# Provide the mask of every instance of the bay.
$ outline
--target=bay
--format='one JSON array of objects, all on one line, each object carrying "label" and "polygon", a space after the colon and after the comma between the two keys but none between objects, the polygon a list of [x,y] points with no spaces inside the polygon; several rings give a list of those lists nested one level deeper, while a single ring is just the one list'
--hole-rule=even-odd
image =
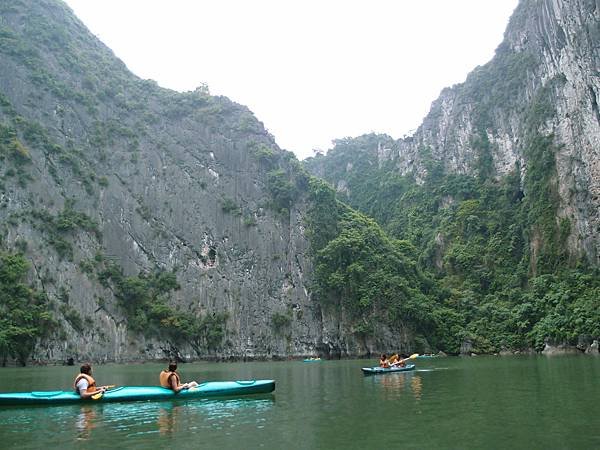
[{"label": "bay", "polygon": [[[47,407],[4,407],[0,409],[0,445],[4,448],[178,448],[355,449],[383,446],[394,448],[437,449],[555,449],[600,449],[600,358],[581,356],[544,357],[540,356],[510,357],[436,358],[416,361],[417,368],[415,372],[364,376],[359,368],[375,365],[375,360],[255,362],[247,363],[200,363],[180,364],[179,370],[184,381],[276,379],[276,390],[273,394],[245,397],[203,400],[74,405]],[[78,367],[46,366],[0,369],[0,392],[70,389]],[[100,384],[133,385],[156,385],[162,364],[94,365],[94,375]]]}]

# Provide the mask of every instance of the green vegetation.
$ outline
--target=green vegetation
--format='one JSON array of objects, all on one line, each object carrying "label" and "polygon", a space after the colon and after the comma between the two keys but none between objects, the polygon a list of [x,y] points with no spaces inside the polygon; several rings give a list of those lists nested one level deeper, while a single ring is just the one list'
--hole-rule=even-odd
[{"label": "green vegetation", "polygon": [[57,252],[60,258],[69,260],[73,260],[73,248],[68,238],[71,235],[79,231],[83,231],[94,234],[97,239],[101,239],[101,234],[96,222],[84,213],[75,210],[73,201],[67,200],[63,209],[55,216],[45,209],[31,211],[30,215],[35,221],[34,225],[44,233],[47,241]]},{"label": "green vegetation", "polygon": [[278,312],[274,312],[271,317],[271,324],[273,328],[276,333],[281,333],[283,329],[289,326],[292,322],[292,317],[288,314]]},{"label": "green vegetation", "polygon": [[175,273],[160,271],[152,273],[141,273],[136,276],[125,277],[120,268],[112,263],[104,261],[101,256],[96,262],[101,269],[98,274],[99,281],[106,286],[112,286],[116,299],[128,318],[128,325],[131,330],[149,337],[153,336],[170,340],[174,343],[189,343],[200,355],[203,349],[214,350],[220,347],[225,333],[226,323],[228,316],[227,312],[214,313],[199,317],[191,313],[181,313],[168,304],[168,300],[171,292],[180,288]]},{"label": "green vegetation", "polygon": [[439,293],[433,292],[434,284],[418,267],[414,258],[415,251],[409,243],[390,239],[376,222],[335,200],[332,189],[319,180],[311,180],[311,195],[314,205],[310,213],[308,234],[311,238],[315,267],[315,295],[325,307],[337,309],[342,307],[349,319],[352,332],[359,335],[372,335],[380,322],[393,328],[406,327],[412,330],[417,336],[435,333],[435,319],[433,312]]},{"label": "green vegetation", "polygon": [[[375,150],[380,144],[393,145],[387,136],[366,135],[356,139],[338,140],[328,155],[309,159],[305,164],[338,186],[342,180],[348,190],[338,195],[351,206],[373,218],[369,220],[339,203],[332,189],[326,183],[311,180],[312,207],[308,232],[314,253],[316,294],[322,305],[341,306],[350,318],[355,332],[374,335],[377,323],[400,324],[412,330],[415,345],[457,354],[463,342],[470,341],[474,352],[491,353],[507,349],[542,349],[546,341],[573,345],[599,338],[597,271],[568,250],[567,239],[572,231],[569,219],[557,217],[559,203],[555,157],[558,150],[553,137],[538,132],[554,113],[553,92],[564,83],[564,77],[556,77],[538,91],[526,108],[520,106],[524,119],[521,146],[528,166],[522,181],[520,165],[504,177],[495,177],[492,156],[494,150],[486,130],[499,106],[517,107],[522,95],[522,80],[533,63],[529,55],[511,55],[499,48],[503,68],[487,66],[470,75],[471,81],[458,89],[477,103],[477,125],[469,142],[475,153],[472,176],[447,173],[428,147],[419,148],[419,156],[428,173],[423,183],[417,184],[411,175],[400,176],[394,168],[379,164]],[[498,77],[504,78],[498,85],[492,82]]]},{"label": "green vegetation", "polygon": [[27,285],[26,278],[29,266],[22,254],[0,251],[0,359],[5,366],[9,357],[17,360],[20,364],[25,365],[33,351],[38,340],[48,336],[56,326],[56,324],[48,311],[49,302],[45,294]]},{"label": "green vegetation", "polygon": [[266,172],[266,188],[272,197],[268,207],[284,216],[288,214],[291,206],[296,199],[299,198],[300,194],[307,191],[309,178],[308,174],[293,153],[285,151],[277,152],[273,149],[265,144],[252,141],[248,145],[248,150],[253,157],[257,160],[260,168]]},{"label": "green vegetation", "polygon": [[232,199],[228,197],[226,197],[222,199],[221,204],[221,208],[223,212],[231,214],[235,216],[241,216],[242,212],[240,206]]}]

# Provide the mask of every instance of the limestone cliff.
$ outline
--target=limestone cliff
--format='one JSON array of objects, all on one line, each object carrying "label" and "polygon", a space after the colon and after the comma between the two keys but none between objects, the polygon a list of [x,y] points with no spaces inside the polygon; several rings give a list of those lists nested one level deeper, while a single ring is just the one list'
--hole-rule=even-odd
[{"label": "limestone cliff", "polygon": [[395,168],[398,173],[414,175],[417,182],[423,182],[431,159],[441,163],[446,173],[475,174],[481,169],[481,160],[489,156],[491,163],[489,176],[501,177],[516,169],[521,173],[521,185],[533,161],[526,151],[528,139],[534,134],[549,137],[555,145],[556,186],[559,198],[556,222],[564,218],[570,220],[569,250],[574,258],[583,257],[596,266],[600,261],[600,161],[598,154],[600,147],[600,76],[600,3],[596,0],[522,0],[512,16],[503,41],[491,61],[471,72],[464,83],[443,90],[420,127],[412,137],[394,140],[386,136],[360,138],[351,144],[356,147],[354,154],[333,150],[325,157],[309,159],[305,164],[313,173],[328,177],[338,190],[352,196],[348,180],[359,175],[360,167],[355,157],[366,163]]},{"label": "limestone cliff", "polygon": [[[1,162],[0,218],[3,247],[22,250],[33,265],[34,284],[48,295],[58,322],[58,334],[38,346],[33,358],[43,360],[85,359],[120,360],[159,358],[175,354],[185,357],[263,357],[312,354],[321,338],[321,315],[310,299],[306,278],[311,269],[303,225],[303,199],[283,210],[272,206],[273,196],[267,185],[268,166],[259,154],[269,154],[271,164],[288,171],[295,158],[279,149],[270,135],[248,109],[225,98],[210,96],[205,88],[182,94],[160,88],[152,81],[138,79],[102,44],[82,24],[62,2],[51,0],[0,1],[0,123],[7,146]],[[99,272],[113,263],[128,276],[157,272],[175,272],[180,288],[171,292],[167,304],[178,312],[200,318],[226,312],[225,334],[213,347],[201,346],[196,351],[189,345],[129,331],[124,307],[117,302],[111,279],[99,280]],[[290,318],[279,328],[273,325],[273,316]]]},{"label": "limestone cliff", "polygon": [[[166,357],[263,358],[314,354],[351,356],[412,346],[415,337],[408,326],[381,326],[372,334],[351,327],[343,307],[328,307],[314,295],[310,224],[311,203],[307,176],[291,153],[282,150],[249,110],[224,97],[211,96],[203,85],[193,92],[176,93],[134,76],[59,0],[0,0],[0,251],[20,251],[31,264],[30,282],[49,299],[55,327],[35,348],[36,360],[142,360]],[[500,178],[516,171],[524,197],[533,195],[527,177],[551,155],[551,173],[544,175],[558,198],[555,223],[567,218],[569,251],[575,261],[583,257],[597,266],[599,254],[599,172],[597,152],[600,144],[599,77],[600,7],[598,1],[523,0],[516,10],[494,59],[471,73],[465,83],[444,90],[413,137],[399,140],[377,135],[346,141],[365,157],[356,160],[334,152],[306,163],[308,168],[334,182],[341,193],[352,200],[355,179],[369,166],[386,167],[421,184],[436,166],[446,172]],[[415,274],[414,249],[404,243],[386,242]],[[433,304],[446,298],[427,277],[418,275],[425,295]],[[443,259],[445,237],[440,234],[428,249],[436,262]],[[530,238],[532,273],[543,238]],[[553,144],[536,153],[531,150],[539,137]],[[413,317],[426,310],[421,305],[411,304]],[[433,334],[443,321],[429,320]],[[372,232],[376,224],[360,219]],[[425,349],[429,336],[418,336]],[[6,353],[3,342],[0,328],[0,353]],[[338,224],[329,224],[332,237]]]}]

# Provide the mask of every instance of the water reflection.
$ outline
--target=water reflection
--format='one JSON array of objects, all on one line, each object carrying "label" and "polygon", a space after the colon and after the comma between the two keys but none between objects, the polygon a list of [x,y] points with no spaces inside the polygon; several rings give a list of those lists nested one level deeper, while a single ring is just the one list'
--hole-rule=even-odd
[{"label": "water reflection", "polygon": [[188,432],[208,428],[218,428],[238,426],[254,422],[274,405],[274,397],[254,398],[219,400],[201,400],[182,402],[142,402],[131,404],[125,403],[104,405],[102,412],[104,426],[108,426],[128,435],[136,434],[157,433],[161,435],[169,435],[183,430]]},{"label": "water reflection", "polygon": [[404,372],[402,373],[392,373],[381,375],[365,377],[365,381],[380,386],[384,389],[384,394],[392,399],[400,398],[409,389],[413,396],[418,402],[421,399],[423,387],[423,378],[413,372]]},{"label": "water reflection", "polygon": [[90,438],[91,432],[96,426],[95,421],[97,414],[94,406],[90,405],[86,405],[81,407],[82,408],[77,416],[75,424],[77,431],[77,440],[87,440]]},{"label": "water reflection", "polygon": [[182,407],[178,405],[174,406],[170,406],[162,407],[159,410],[157,423],[158,427],[158,430],[161,435],[168,435],[172,434],[175,430],[175,425],[177,421],[177,417],[180,415]]},{"label": "water reflection", "polygon": [[421,399],[422,385],[422,379],[419,375],[415,375],[411,380],[411,389],[415,398],[417,401]]}]

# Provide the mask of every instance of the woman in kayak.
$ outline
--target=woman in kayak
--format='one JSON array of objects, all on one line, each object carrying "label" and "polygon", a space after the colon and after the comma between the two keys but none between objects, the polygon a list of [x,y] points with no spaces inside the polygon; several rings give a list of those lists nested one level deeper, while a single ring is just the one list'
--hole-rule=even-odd
[{"label": "woman in kayak", "polygon": [[172,389],[176,394],[182,390],[187,389],[198,386],[198,384],[195,380],[187,383],[181,384],[179,374],[176,372],[177,368],[177,364],[174,362],[170,362],[167,370],[161,371],[160,376],[160,385],[165,388]]},{"label": "woman in kayak", "polygon": [[390,357],[389,362],[390,366],[395,367],[404,367],[405,365],[405,359],[406,355],[404,354],[397,353]]},{"label": "woman in kayak", "polygon": [[74,385],[75,391],[79,394],[82,399],[86,399],[91,397],[97,394],[103,394],[106,390],[105,385],[97,389],[95,379],[91,376],[92,372],[91,365],[85,362],[80,368],[80,374],[75,378]]},{"label": "woman in kayak", "polygon": [[387,358],[386,354],[382,354],[380,358],[379,365],[382,368],[389,368],[390,366],[390,364]]}]

